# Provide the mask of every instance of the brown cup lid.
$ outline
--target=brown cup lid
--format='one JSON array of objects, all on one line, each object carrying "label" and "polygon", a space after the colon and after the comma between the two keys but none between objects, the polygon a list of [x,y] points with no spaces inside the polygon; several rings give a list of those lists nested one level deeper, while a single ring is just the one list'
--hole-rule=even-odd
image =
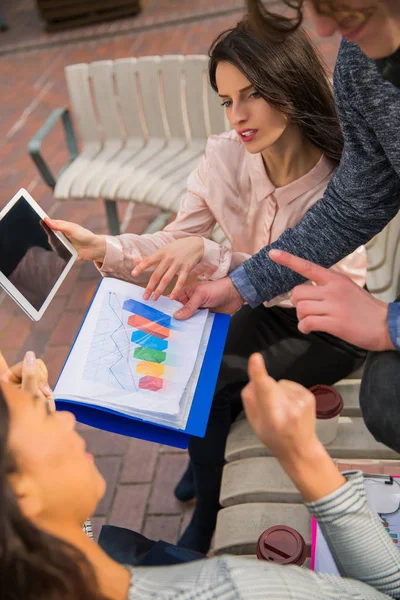
[{"label": "brown cup lid", "polygon": [[305,562],[307,554],[307,546],[302,536],[294,529],[288,526],[278,525],[270,528],[262,533],[257,543],[256,553],[258,559],[273,562],[284,565],[289,564],[301,566]]},{"label": "brown cup lid", "polygon": [[310,388],[310,390],[314,395],[316,399],[316,414],[318,419],[328,419],[333,418],[340,414],[343,408],[343,399],[336,389],[327,385],[317,385]]}]

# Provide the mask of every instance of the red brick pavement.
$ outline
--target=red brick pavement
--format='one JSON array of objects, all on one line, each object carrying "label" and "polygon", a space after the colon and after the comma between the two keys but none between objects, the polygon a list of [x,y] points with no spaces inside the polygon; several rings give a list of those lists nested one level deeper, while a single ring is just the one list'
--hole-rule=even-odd
[{"label": "red brick pavement", "polygon": [[[74,39],[85,39],[86,29],[70,34],[53,34],[52,41],[57,47],[3,56],[0,62],[0,90],[2,101],[0,120],[0,182],[2,191],[0,207],[21,187],[26,187],[51,216],[75,221],[97,232],[104,232],[106,225],[102,200],[61,202],[54,199],[51,192],[41,180],[27,153],[27,143],[53,109],[68,104],[63,68],[68,64],[135,55],[175,53],[205,53],[214,36],[237,21],[241,4],[240,0],[219,4],[228,13],[224,16],[215,16],[215,3],[211,0],[149,0],[146,10],[134,20],[123,20],[110,25],[95,26],[96,40],[73,42]],[[186,453],[102,432],[80,425],[79,428],[108,483],[108,490],[93,519],[95,531],[105,522],[136,528],[150,536],[174,541],[190,517],[192,507],[185,507],[174,499],[172,490],[186,463]],[[10,364],[20,359],[28,348],[44,358],[49,368],[51,384],[55,382],[99,279],[97,271],[90,265],[77,263],[40,323],[32,323],[7,296],[0,304],[0,346]],[[5,11],[11,28],[0,40],[0,51],[13,43],[38,46],[49,39],[33,14],[33,0],[16,0],[7,4]],[[56,173],[67,159],[61,130],[56,128],[43,146]],[[155,214],[154,209],[138,205],[134,210],[127,231],[141,232]],[[329,65],[333,67],[339,39],[317,41]],[[169,26],[165,23],[173,8],[176,23]],[[147,25],[133,32],[133,23]]]}]

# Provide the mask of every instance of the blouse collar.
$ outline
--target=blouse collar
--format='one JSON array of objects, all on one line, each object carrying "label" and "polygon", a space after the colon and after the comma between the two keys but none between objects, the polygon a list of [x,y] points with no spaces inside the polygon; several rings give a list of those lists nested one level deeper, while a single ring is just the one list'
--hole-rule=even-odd
[{"label": "blouse collar", "polygon": [[280,207],[288,204],[306,192],[309,191],[321,183],[329,176],[330,176],[335,168],[335,164],[323,154],[315,166],[307,173],[298,179],[282,187],[275,187],[269,178],[265,168],[261,153],[251,154],[246,151],[251,180],[256,193],[257,201],[260,202],[273,193]]}]

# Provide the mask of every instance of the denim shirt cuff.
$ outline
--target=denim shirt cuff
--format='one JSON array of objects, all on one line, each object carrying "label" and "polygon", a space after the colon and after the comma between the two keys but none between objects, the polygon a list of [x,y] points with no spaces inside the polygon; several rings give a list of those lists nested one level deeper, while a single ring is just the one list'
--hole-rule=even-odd
[{"label": "denim shirt cuff", "polygon": [[256,288],[255,288],[247,275],[243,265],[240,266],[229,274],[229,275],[234,285],[243,299],[253,308],[257,307],[263,300],[261,296],[257,292]]},{"label": "denim shirt cuff", "polygon": [[388,310],[388,325],[390,337],[393,344],[396,350],[400,352],[400,302],[389,303]]}]

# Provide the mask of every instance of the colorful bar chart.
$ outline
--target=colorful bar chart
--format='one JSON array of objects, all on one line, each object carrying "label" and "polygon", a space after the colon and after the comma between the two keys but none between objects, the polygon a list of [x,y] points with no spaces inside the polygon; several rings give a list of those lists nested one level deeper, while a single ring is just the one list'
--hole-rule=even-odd
[{"label": "colorful bar chart", "polygon": [[139,379],[139,388],[155,392],[161,390],[163,386],[163,382],[162,375],[164,375],[165,369],[164,363],[167,357],[168,339],[170,335],[171,317],[160,311],[133,299],[128,299],[123,304],[123,310],[132,313],[128,318],[128,325],[133,328],[131,336],[131,342],[137,345],[133,353],[133,358],[140,361],[136,366],[136,373],[144,376]]},{"label": "colorful bar chart", "polygon": [[386,531],[389,535],[393,542],[397,545],[398,545],[398,534],[396,533],[392,533],[390,527],[388,520],[383,516],[381,514],[381,518],[383,522],[383,525]]}]

